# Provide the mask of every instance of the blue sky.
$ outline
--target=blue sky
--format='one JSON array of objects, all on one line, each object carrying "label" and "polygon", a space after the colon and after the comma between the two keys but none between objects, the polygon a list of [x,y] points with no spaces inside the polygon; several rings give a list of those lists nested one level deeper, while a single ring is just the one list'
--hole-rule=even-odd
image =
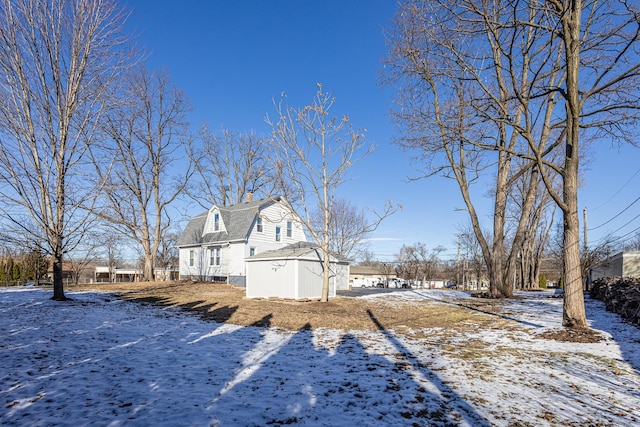
[{"label": "blue sky", "polygon": [[[407,179],[417,175],[417,166],[411,162],[410,155],[392,144],[396,131],[389,114],[392,107],[393,89],[381,86],[382,61],[386,51],[383,28],[388,26],[396,9],[394,0],[328,0],[318,1],[286,0],[201,1],[193,0],[131,0],[124,4],[132,10],[128,27],[139,35],[139,43],[151,53],[149,66],[168,69],[175,84],[185,91],[194,108],[189,120],[196,126],[206,122],[211,129],[225,128],[238,132],[254,131],[267,134],[269,129],[264,120],[265,114],[274,114],[272,99],[285,92],[289,105],[301,107],[311,102],[319,82],[336,97],[334,115],[348,114],[354,127],[367,129],[366,138],[377,147],[375,152],[352,169],[348,180],[338,193],[360,207],[380,209],[388,199],[402,205],[403,209],[385,221],[372,236],[371,249],[382,260],[389,261],[402,245],[423,242],[430,248],[441,245],[447,248],[444,257],[455,258],[457,229],[467,222],[465,212],[456,210],[463,205],[457,186],[453,181],[438,177],[412,182]],[[640,152],[634,147],[614,148],[610,142],[602,141],[592,149],[589,170],[584,171],[579,202],[580,210],[587,206],[589,213],[589,240],[593,242],[629,223],[614,234],[622,235],[640,227],[639,202],[606,225],[598,227],[616,215],[640,196]],[[477,209],[488,224],[491,219],[490,199],[477,200]],[[482,195],[488,189],[479,187],[477,194]]]}]

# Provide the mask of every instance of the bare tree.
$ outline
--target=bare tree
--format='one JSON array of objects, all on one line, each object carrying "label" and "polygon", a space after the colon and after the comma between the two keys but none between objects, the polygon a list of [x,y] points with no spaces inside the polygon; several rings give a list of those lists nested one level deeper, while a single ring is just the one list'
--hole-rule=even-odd
[{"label": "bare tree", "polygon": [[141,68],[128,75],[123,95],[130,102],[116,106],[107,112],[105,130],[113,142],[104,146],[100,154],[114,161],[108,165],[94,156],[94,162],[98,175],[105,184],[103,194],[103,203],[93,211],[119,233],[132,239],[139,245],[144,261],[143,280],[153,280],[155,263],[163,234],[171,225],[168,209],[174,200],[181,194],[187,183],[192,170],[190,164],[177,166],[179,151],[188,138],[185,114],[190,109],[183,92],[172,85],[166,73],[151,73]]},{"label": "bare tree", "polygon": [[[302,224],[320,247],[323,253],[323,284],[321,300],[328,301],[329,288],[331,235],[331,218],[332,206],[337,188],[344,182],[347,172],[354,163],[372,152],[373,147],[365,144],[364,135],[351,127],[348,116],[330,118],[329,114],[336,100],[329,94],[324,92],[320,83],[313,103],[300,109],[286,106],[282,100],[276,105],[277,121],[272,121],[267,117],[266,121],[272,128],[272,139],[275,161],[281,168],[284,177],[291,185],[299,199],[298,205]],[[373,231],[383,219],[395,210],[389,203],[381,215],[372,212],[377,217],[369,226]],[[313,215],[315,211],[321,211],[322,221],[318,224]]]},{"label": "bare tree", "polygon": [[[530,62],[525,44],[531,36],[502,25],[501,9],[497,3],[469,1],[457,2],[443,1],[423,2],[415,0],[402,2],[390,40],[390,81],[399,84],[398,110],[395,115],[404,132],[398,143],[405,148],[417,151],[425,166],[423,177],[439,175],[454,179],[458,185],[473,227],[473,232],[481,248],[490,281],[490,294],[495,297],[510,297],[513,291],[510,278],[517,259],[517,250],[524,235],[535,193],[536,171],[533,160],[518,164],[513,161],[519,148],[527,145],[520,134],[511,130],[512,124],[528,120],[530,112],[516,102],[509,90],[514,85],[519,90],[529,84],[528,68],[519,71],[514,65]],[[493,224],[490,236],[485,235],[475,205],[472,188],[480,176],[493,174]],[[524,201],[526,205],[515,224],[511,242],[507,242],[507,195],[520,175],[531,168],[531,182]],[[522,57],[515,58],[514,52],[522,52]],[[502,50],[507,45],[510,51]]]},{"label": "bare tree", "polygon": [[3,213],[16,231],[31,235],[53,259],[54,300],[65,300],[62,276],[62,258],[80,241],[87,226],[87,212],[81,208],[90,205],[96,190],[84,168],[87,149],[95,141],[105,98],[111,85],[130,61],[130,51],[125,45],[127,39],[122,36],[126,13],[111,0],[2,0],[0,8],[0,145],[0,196],[7,204],[2,206]]},{"label": "bare tree", "polygon": [[[427,104],[431,110],[408,109],[405,118],[434,116],[437,140],[446,147],[458,141],[457,147],[462,151],[462,144],[474,146],[472,153],[479,156],[496,153],[497,170],[496,203],[510,187],[499,184],[516,177],[517,173],[504,174],[500,171],[517,156],[526,160],[525,166],[539,175],[564,216],[564,276],[566,282],[562,323],[567,327],[586,328],[581,275],[577,201],[580,141],[601,136],[632,140],[631,130],[637,122],[639,101],[638,6],[625,1],[595,1],[584,3],[579,0],[526,1],[522,2],[468,0],[456,2],[437,0],[424,4],[416,0],[403,3],[399,17],[399,30],[393,50],[400,59],[401,77],[410,76],[410,89],[425,88],[430,95]],[[520,247],[531,209],[527,206],[522,213],[507,262],[507,273],[515,260],[514,249]],[[497,202],[494,211],[494,256],[499,256],[495,244],[501,240],[498,220],[504,214]],[[554,176],[561,176],[562,192],[554,191]],[[537,186],[529,185],[527,195],[533,197]],[[558,150],[563,150],[562,162],[555,161]],[[474,215],[461,186],[472,220]],[[462,119],[462,126],[456,126],[456,119]],[[487,133],[487,124],[496,129]],[[490,280],[496,280],[490,269]]]},{"label": "bare tree", "polygon": [[631,238],[624,242],[623,246],[623,250],[637,251],[640,250],[640,232],[636,232]]},{"label": "bare tree", "polygon": [[419,277],[421,269],[421,264],[416,249],[416,245],[402,245],[395,257],[396,261],[396,269],[398,272],[400,277],[407,280],[414,280]]},{"label": "bare tree", "polygon": [[87,278],[90,266],[94,265],[98,255],[99,248],[103,247],[105,243],[104,235],[94,230],[86,234],[81,244],[78,245],[73,251],[68,254],[67,263],[68,268],[71,270],[73,282],[77,285],[80,281],[81,277]]},{"label": "bare tree", "polygon": [[[579,163],[581,142],[590,132],[596,137],[602,136],[635,143],[635,127],[639,120],[640,91],[640,11],[637,3],[631,3],[624,0],[614,1],[549,0],[541,9],[550,16],[550,21],[545,30],[549,38],[557,37],[563,48],[562,79],[549,86],[546,90],[559,94],[564,102],[564,132],[561,141],[565,149],[563,163],[554,166],[562,178],[562,193],[554,191],[545,176],[545,184],[564,215],[563,250],[565,289],[563,312],[563,325],[576,328],[588,328],[584,306],[579,234],[578,191]],[[538,148],[533,150],[538,164],[544,163],[545,150]]]},{"label": "bare tree", "polygon": [[200,204],[203,208],[208,209],[214,204],[220,206],[228,206],[242,202],[248,194],[262,192],[266,196],[272,195],[273,185],[274,180],[269,177],[273,168],[267,156],[267,145],[264,138],[252,132],[239,134],[223,128],[220,136],[214,134],[205,127],[200,132],[200,138],[191,142],[188,147],[188,155],[195,169],[194,175],[197,179],[192,180],[187,188],[190,197]]},{"label": "bare tree", "polygon": [[[359,255],[362,250],[366,249],[366,239],[370,234],[372,225],[368,222],[365,209],[359,209],[346,199],[334,199],[330,205],[331,210],[329,214],[329,239],[330,241],[329,250],[333,253],[342,257],[350,259]],[[321,229],[324,216],[322,210],[315,210],[312,214],[312,220],[316,229]]]},{"label": "bare tree", "polygon": [[438,246],[430,250],[427,247],[424,243],[417,242],[412,245],[403,245],[396,256],[397,263],[402,272],[403,278],[414,280],[422,280],[423,283],[429,283],[440,268],[441,261],[438,256],[446,249],[444,247]]},{"label": "bare tree", "polygon": [[[176,246],[181,233],[177,231],[168,231],[162,234],[158,251],[158,255],[156,265],[164,270],[162,279],[165,280],[172,277],[170,275],[170,270],[179,266],[179,250]],[[169,277],[166,276],[169,269]]]},{"label": "bare tree", "polygon": [[363,248],[359,253],[359,264],[357,265],[366,266],[373,266],[378,264],[378,262],[375,258],[375,254],[367,247],[363,247]]},{"label": "bare tree", "polygon": [[[519,277],[518,283],[521,288],[539,288],[539,277],[542,259],[554,222],[555,212],[557,208],[545,186],[537,173],[537,183],[531,182],[530,177],[531,170],[521,174],[509,195],[509,203],[511,215],[515,218],[521,218],[524,206],[525,194],[530,184],[537,186],[534,203],[530,207],[529,222],[525,230],[518,255],[519,263],[518,267]],[[551,175],[550,179],[555,179],[555,189],[559,188],[557,175]]]},{"label": "bare tree", "polygon": [[107,265],[109,277],[109,282],[114,282],[116,279],[116,270],[118,266],[122,261],[121,256],[121,247],[123,240],[121,236],[108,231],[104,234],[103,255]]}]

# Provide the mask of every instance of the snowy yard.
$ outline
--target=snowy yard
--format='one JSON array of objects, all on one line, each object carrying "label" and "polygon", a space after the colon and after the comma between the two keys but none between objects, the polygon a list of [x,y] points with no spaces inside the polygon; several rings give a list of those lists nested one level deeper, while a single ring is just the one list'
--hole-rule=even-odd
[{"label": "snowy yard", "polygon": [[[621,321],[598,301],[587,300],[587,315],[593,328],[601,331],[604,338],[599,344],[560,342],[542,338],[541,333],[560,327],[561,301],[539,293],[506,305],[501,314],[507,328],[487,330],[471,325],[461,334],[450,329],[410,330],[402,334],[386,330],[382,324],[377,332],[345,331],[331,329],[286,331],[273,328],[243,327],[209,322],[177,310],[124,301],[105,293],[68,293],[75,301],[62,303],[48,300],[51,291],[36,289],[0,289],[0,425],[105,425],[170,425],[175,426],[354,425],[371,426],[408,425],[533,426],[638,425],[640,421],[640,329]],[[455,291],[413,291],[365,297],[397,300],[397,308],[433,298],[449,305],[469,296]]]}]

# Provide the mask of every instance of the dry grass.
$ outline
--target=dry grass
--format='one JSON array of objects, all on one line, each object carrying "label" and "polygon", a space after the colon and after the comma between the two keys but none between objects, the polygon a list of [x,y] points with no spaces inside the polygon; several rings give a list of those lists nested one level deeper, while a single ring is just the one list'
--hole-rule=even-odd
[{"label": "dry grass", "polygon": [[224,284],[180,282],[159,282],[155,283],[128,283],[84,285],[77,287],[69,286],[69,290],[94,290],[114,292],[124,299],[164,306],[173,306],[195,313],[207,320],[246,326],[271,326],[291,330],[326,328],[349,330],[374,330],[381,329],[414,330],[418,331],[425,328],[441,328],[449,330],[453,333],[466,329],[472,324],[476,327],[496,327],[496,323],[504,323],[492,316],[454,304],[445,304],[427,300],[414,303],[390,301],[383,297],[373,300],[344,297],[331,298],[329,302],[280,300],[253,300],[244,298],[244,289]]}]

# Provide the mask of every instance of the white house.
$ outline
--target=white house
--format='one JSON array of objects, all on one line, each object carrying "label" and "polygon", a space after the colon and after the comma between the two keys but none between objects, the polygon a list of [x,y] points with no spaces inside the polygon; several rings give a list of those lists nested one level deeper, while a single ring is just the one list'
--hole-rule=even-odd
[{"label": "white house", "polygon": [[278,196],[253,201],[249,197],[247,202],[228,207],[214,205],[206,212],[191,218],[178,241],[180,279],[190,278],[196,280],[222,281],[244,286],[246,282],[246,269],[245,258],[267,251],[277,249],[298,242],[306,242],[306,237],[299,218],[287,201]]},{"label": "white house", "polygon": [[[322,251],[317,244],[300,242],[280,249],[269,251],[247,258],[247,269],[246,294],[247,298],[268,298],[313,299],[320,298],[323,284],[323,260]],[[334,298],[337,289],[348,289],[349,275],[349,262],[331,255],[329,271],[329,296]]]}]

